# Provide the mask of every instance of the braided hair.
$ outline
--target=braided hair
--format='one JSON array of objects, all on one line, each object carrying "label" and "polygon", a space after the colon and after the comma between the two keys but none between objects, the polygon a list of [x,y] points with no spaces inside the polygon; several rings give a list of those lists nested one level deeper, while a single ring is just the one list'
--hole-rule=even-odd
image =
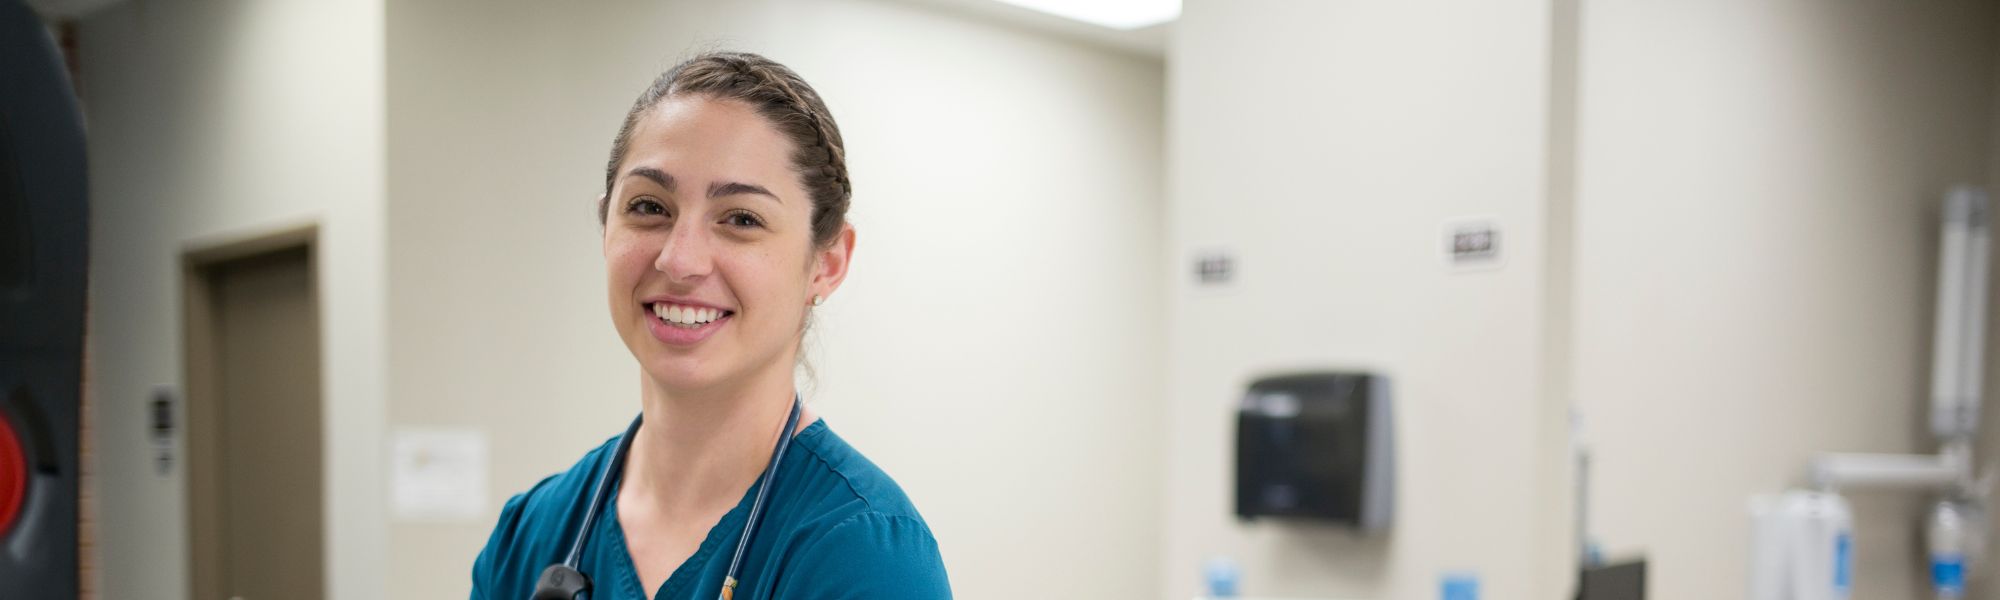
[{"label": "braided hair", "polygon": [[790,68],[757,54],[741,52],[708,52],[689,59],[660,74],[637,99],[626,116],[613,144],[605,175],[605,196],[598,205],[599,224],[605,223],[608,198],[619,167],[630,147],[630,136],[644,113],[669,97],[688,94],[745,102],[769,121],[783,135],[793,143],[791,166],[812,199],[812,236],[814,247],[821,248],[832,243],[844,224],[852,193],[840,131],[818,93]]}]

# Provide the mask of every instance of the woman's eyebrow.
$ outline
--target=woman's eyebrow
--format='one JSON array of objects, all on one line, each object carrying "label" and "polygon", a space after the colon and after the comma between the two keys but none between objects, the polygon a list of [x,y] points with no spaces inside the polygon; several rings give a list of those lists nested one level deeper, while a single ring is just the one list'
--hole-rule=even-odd
[{"label": "woman's eyebrow", "polygon": [[735,182],[718,182],[710,185],[708,191],[708,197],[712,199],[726,196],[743,194],[760,195],[768,197],[773,200],[782,203],[781,199],[773,193],[763,187],[751,184]]},{"label": "woman's eyebrow", "polygon": [[[715,182],[708,187],[707,195],[711,199],[740,194],[761,195],[782,203],[782,199],[762,186],[738,182]],[[643,166],[633,168],[626,173],[627,177],[641,177],[652,181],[670,193],[675,191],[676,181],[670,174],[656,168]]]},{"label": "woman's eyebrow", "polygon": [[636,167],[627,172],[626,177],[639,176],[653,181],[668,192],[674,191],[675,181],[671,175],[653,167]]}]

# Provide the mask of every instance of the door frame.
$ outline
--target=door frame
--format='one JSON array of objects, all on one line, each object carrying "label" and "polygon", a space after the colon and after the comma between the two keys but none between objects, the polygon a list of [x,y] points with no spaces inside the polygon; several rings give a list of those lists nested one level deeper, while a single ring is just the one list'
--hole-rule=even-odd
[{"label": "door frame", "polygon": [[[223,598],[219,503],[211,500],[219,495],[220,437],[205,434],[216,429],[216,401],[220,379],[216,356],[213,274],[216,268],[247,259],[304,249],[309,289],[315,312],[321,309],[319,266],[319,227],[316,222],[274,228],[219,241],[191,244],[180,254],[183,321],[185,395],[181,411],[185,482],[183,493],[186,531],[186,564],[191,599]],[[315,338],[324,346],[323,331]],[[322,415],[322,434],[326,424]]]}]

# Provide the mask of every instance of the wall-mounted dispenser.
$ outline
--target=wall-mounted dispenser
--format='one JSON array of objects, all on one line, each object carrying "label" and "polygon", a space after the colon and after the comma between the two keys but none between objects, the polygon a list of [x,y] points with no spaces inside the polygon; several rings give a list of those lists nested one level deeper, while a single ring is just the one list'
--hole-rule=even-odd
[{"label": "wall-mounted dispenser", "polygon": [[1236,458],[1236,513],[1240,518],[1291,517],[1332,521],[1369,532],[1386,530],[1391,521],[1394,498],[1394,452],[1390,384],[1384,376],[1363,372],[1309,372],[1266,377],[1252,381],[1238,408]]}]

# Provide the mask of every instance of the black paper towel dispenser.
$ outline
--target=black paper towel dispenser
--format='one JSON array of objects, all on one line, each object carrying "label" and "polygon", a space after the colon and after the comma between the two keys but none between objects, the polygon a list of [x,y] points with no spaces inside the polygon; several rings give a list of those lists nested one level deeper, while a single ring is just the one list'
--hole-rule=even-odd
[{"label": "black paper towel dispenser", "polygon": [[1240,518],[1289,517],[1331,521],[1369,532],[1386,530],[1391,521],[1394,498],[1394,450],[1390,387],[1386,377],[1364,372],[1314,372],[1265,377],[1251,383],[1238,408],[1236,463],[1236,513]]}]

